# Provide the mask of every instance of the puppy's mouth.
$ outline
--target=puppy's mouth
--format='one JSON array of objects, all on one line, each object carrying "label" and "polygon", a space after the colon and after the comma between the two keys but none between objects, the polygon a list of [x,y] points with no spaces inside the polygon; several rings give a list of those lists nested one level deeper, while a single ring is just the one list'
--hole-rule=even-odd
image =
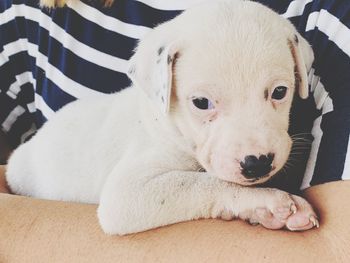
[{"label": "puppy's mouth", "polygon": [[[285,165],[288,158],[284,158],[284,155],[271,151],[273,153],[262,155],[261,153],[258,157],[251,155],[246,156],[246,158],[234,158],[230,157],[225,159],[221,154],[219,159],[215,154],[210,154],[207,162],[197,162],[202,168],[196,171],[207,172],[220,179],[225,181],[244,186],[257,186],[265,183],[274,178]],[[227,159],[234,160],[234,162],[223,162]]]},{"label": "puppy's mouth", "polygon": [[262,176],[261,176],[254,178],[243,178],[235,183],[245,186],[254,186],[259,185],[265,183],[274,177],[278,172],[276,168],[276,167],[273,166],[270,172]]},{"label": "puppy's mouth", "polygon": [[266,182],[271,179],[274,175],[274,174],[269,173],[263,176],[258,178],[246,179],[243,181],[247,184],[245,185],[253,185],[251,186],[262,184]]},{"label": "puppy's mouth", "polygon": [[253,185],[256,185],[264,183],[273,178],[278,172],[275,166],[272,166],[271,171],[266,174],[265,175],[254,178],[245,178],[245,180],[244,181]]}]

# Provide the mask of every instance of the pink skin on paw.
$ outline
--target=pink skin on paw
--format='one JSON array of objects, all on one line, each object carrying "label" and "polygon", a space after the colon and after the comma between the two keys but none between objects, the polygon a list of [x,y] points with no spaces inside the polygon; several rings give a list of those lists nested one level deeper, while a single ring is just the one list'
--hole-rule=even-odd
[{"label": "pink skin on paw", "polygon": [[250,219],[251,222],[257,222],[262,225],[266,228],[271,229],[277,229],[286,228],[292,231],[302,231],[310,229],[314,227],[319,227],[317,217],[310,204],[305,200],[299,196],[291,195],[291,197],[295,204],[290,205],[290,208],[284,207],[280,207],[276,208],[271,211],[266,208],[256,208],[253,218]]},{"label": "pink skin on paw", "polygon": [[272,213],[265,208],[257,208],[255,211],[257,217],[257,221],[266,228],[271,229],[281,229],[283,226],[284,228],[285,223],[276,218]]},{"label": "pink skin on paw", "polygon": [[297,208],[297,213],[294,214],[289,217],[286,223],[286,228],[292,231],[302,231],[310,229],[314,227],[319,227],[319,223],[316,214],[309,203],[304,199],[298,196],[293,195],[292,197],[294,200],[296,204]]}]

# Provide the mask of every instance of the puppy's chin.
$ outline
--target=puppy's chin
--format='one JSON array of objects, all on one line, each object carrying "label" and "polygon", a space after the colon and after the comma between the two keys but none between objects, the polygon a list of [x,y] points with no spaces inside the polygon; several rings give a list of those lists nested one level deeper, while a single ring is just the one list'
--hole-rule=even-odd
[{"label": "puppy's chin", "polygon": [[257,186],[261,184],[265,183],[271,179],[276,173],[277,175],[277,171],[274,170],[264,176],[257,178],[248,179],[246,178],[240,174],[235,175],[217,176],[220,179],[225,181],[243,186]]},{"label": "puppy's chin", "polygon": [[257,186],[266,182],[270,180],[273,176],[274,175],[267,174],[267,175],[260,178],[254,179],[245,179],[244,181],[240,182],[236,182],[236,184],[239,184],[243,186]]}]

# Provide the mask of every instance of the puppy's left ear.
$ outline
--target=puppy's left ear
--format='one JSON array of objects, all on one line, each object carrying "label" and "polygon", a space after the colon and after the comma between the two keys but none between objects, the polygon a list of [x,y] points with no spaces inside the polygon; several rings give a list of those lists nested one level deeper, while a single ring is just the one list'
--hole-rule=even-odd
[{"label": "puppy's left ear", "polygon": [[171,93],[173,84],[173,74],[175,64],[178,54],[178,50],[174,44],[155,46],[154,43],[150,43],[146,40],[141,42],[136,52],[129,62],[129,69],[127,73],[128,76],[136,86],[144,91],[155,105],[159,109],[166,115],[170,109]]},{"label": "puppy's left ear", "polygon": [[308,80],[308,72],[310,71],[314,58],[313,50],[309,44],[300,34],[296,32],[292,37],[288,39],[288,44],[292,53],[295,65],[295,72],[296,86],[298,90],[299,94],[301,98],[306,99],[309,93]]}]

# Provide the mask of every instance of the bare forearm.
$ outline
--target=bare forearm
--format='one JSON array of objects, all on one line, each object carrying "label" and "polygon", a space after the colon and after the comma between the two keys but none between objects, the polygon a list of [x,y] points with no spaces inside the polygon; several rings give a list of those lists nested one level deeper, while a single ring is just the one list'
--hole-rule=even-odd
[{"label": "bare forearm", "polygon": [[312,187],[305,191],[304,195],[307,199],[319,212],[321,221],[321,227],[319,230],[321,240],[324,240],[324,249],[325,249],[333,253],[334,257],[333,262],[350,262],[350,229],[349,225],[350,211],[350,207],[349,203],[350,197],[350,180],[346,181],[339,181]]},{"label": "bare forearm", "polygon": [[241,221],[227,222],[216,220],[204,220],[184,223],[123,237],[105,235],[100,229],[96,216],[96,206],[70,203],[38,200],[30,198],[12,196],[4,194],[0,196],[0,249],[2,253],[2,259],[6,262],[20,262],[24,260],[33,262],[39,259],[43,262],[61,262],[77,260],[87,262],[106,262],[118,260],[118,262],[216,262],[220,261],[259,262],[332,262],[346,262],[350,257],[348,249],[350,245],[350,231],[347,220],[350,216],[350,210],[347,202],[350,198],[350,182],[338,182],[311,188],[306,194],[321,213],[321,229],[298,233],[266,230],[261,227],[253,227]]}]

